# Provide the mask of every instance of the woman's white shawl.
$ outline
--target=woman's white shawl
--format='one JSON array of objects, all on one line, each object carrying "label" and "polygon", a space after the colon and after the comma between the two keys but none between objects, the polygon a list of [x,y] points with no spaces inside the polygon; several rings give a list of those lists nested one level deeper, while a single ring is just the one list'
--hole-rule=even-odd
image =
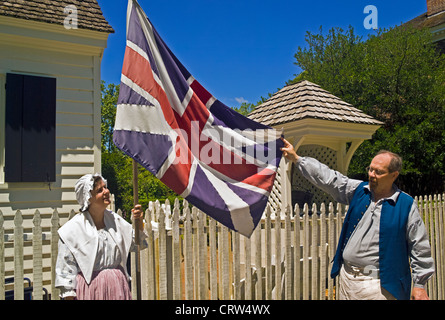
[{"label": "woman's white shawl", "polygon": [[[89,212],[85,211],[78,214],[62,226],[58,231],[61,240],[65,243],[73,255],[88,285],[91,280],[97,252],[98,244],[98,232]],[[104,218],[104,222],[107,229],[119,248],[122,258],[121,265],[128,279],[129,277],[126,266],[127,257],[131,247],[133,239],[132,225],[115,213],[105,209]]]}]

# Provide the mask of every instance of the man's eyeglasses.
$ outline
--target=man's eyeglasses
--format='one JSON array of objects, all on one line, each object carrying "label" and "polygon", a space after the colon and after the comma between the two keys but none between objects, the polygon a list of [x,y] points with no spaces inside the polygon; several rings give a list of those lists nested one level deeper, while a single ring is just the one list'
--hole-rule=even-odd
[{"label": "man's eyeglasses", "polygon": [[368,173],[374,172],[376,176],[381,176],[389,172],[381,170],[378,170],[373,168],[369,166],[365,169],[369,172]]}]

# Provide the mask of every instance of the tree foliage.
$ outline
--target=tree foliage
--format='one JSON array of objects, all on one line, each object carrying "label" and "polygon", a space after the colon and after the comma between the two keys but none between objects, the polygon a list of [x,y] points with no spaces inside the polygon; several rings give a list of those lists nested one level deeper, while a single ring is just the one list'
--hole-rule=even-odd
[{"label": "tree foliage", "polygon": [[426,192],[442,192],[444,187],[445,163],[445,55],[440,55],[431,40],[430,30],[418,30],[408,27],[402,26],[384,30],[380,30],[365,41],[355,34],[352,26],[347,30],[332,28],[325,36],[321,28],[318,34],[306,33],[306,48],[299,47],[295,55],[296,63],[303,71],[291,83],[305,79],[315,83],[384,123],[371,140],[365,141],[357,151],[351,162],[349,175],[363,174],[374,154],[381,149],[387,149],[400,154],[404,160],[404,168],[400,183],[412,193],[419,194]]}]

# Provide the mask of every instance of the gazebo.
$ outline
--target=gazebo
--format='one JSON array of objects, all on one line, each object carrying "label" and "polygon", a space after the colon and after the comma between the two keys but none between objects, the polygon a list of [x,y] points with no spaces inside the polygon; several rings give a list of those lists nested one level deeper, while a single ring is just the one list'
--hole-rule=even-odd
[{"label": "gazebo", "polygon": [[[383,123],[375,119],[325,90],[318,85],[305,80],[297,83],[288,85],[277,92],[268,100],[256,108],[253,112],[249,114],[249,118],[277,129],[283,129],[285,138],[293,144],[299,155],[312,157],[317,159],[332,168],[346,174],[352,157],[357,149],[366,139],[370,139],[375,132]],[[317,203],[333,201],[330,196],[324,193],[304,179],[294,166],[282,158],[276,181],[269,200],[271,205],[275,209],[279,206],[295,205],[297,203],[302,207],[303,203]]]}]

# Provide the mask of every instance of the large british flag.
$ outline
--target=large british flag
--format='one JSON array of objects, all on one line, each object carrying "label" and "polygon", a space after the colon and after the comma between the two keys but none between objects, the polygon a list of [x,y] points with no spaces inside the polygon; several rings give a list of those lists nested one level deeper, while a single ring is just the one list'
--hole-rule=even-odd
[{"label": "large british flag", "polygon": [[129,0],[127,16],[127,41],[121,79],[114,134],[114,143],[119,148],[151,172],[175,192],[185,198],[192,204],[227,227],[249,237],[260,220],[275,180],[276,172],[282,154],[280,150],[283,144],[280,139],[281,133],[261,124],[255,122],[239,114],[216,99],[197,82],[172,53],[151,24],[136,0]]}]

